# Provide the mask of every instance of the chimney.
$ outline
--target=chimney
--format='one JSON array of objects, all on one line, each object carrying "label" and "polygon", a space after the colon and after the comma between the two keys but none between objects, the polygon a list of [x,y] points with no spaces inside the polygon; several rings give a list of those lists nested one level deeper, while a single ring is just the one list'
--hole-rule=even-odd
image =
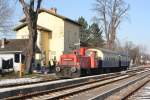
[{"label": "chimney", "polygon": [[50,10],[49,11],[54,14],[57,14],[57,8],[50,8]]},{"label": "chimney", "polygon": [[1,48],[5,48],[6,38],[3,38],[1,42]]}]

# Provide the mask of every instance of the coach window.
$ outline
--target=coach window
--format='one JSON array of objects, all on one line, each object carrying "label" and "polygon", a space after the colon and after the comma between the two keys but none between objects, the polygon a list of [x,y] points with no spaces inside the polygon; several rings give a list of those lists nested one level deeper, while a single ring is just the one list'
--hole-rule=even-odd
[{"label": "coach window", "polygon": [[105,57],[106,62],[108,59],[108,57]]}]

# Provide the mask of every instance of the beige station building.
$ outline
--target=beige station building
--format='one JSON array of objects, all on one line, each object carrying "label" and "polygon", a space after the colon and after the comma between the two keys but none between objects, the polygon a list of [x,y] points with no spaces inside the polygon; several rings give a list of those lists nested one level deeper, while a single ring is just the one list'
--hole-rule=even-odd
[{"label": "beige station building", "polygon": [[[78,49],[80,40],[79,41],[80,28],[80,24],[79,24],[73,20],[70,19],[61,15],[57,14],[57,10],[56,8],[52,8],[48,10],[46,9],[41,9],[39,13],[37,25],[38,32],[37,43],[38,48],[41,50],[41,54],[36,54],[36,59],[40,61],[44,61],[47,66],[48,64],[48,63],[51,59],[55,59],[58,61],[61,54],[63,54],[63,52],[69,52],[74,49]],[[25,18],[24,18],[20,20],[21,24],[15,27],[14,29],[16,32],[16,39],[27,39],[29,38],[29,34],[27,24],[25,21]]]}]

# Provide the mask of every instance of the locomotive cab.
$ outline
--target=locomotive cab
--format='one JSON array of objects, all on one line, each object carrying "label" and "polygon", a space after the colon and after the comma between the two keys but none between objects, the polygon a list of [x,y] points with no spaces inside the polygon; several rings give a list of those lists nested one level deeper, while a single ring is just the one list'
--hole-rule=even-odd
[{"label": "locomotive cab", "polygon": [[79,69],[79,64],[80,54],[79,50],[72,50],[74,51],[70,54],[64,54],[60,56],[59,64],[56,68],[56,75],[60,77],[70,78],[71,77],[79,77],[78,73],[80,73],[78,69]]},{"label": "locomotive cab", "polygon": [[[58,67],[56,67],[56,73],[58,76],[65,77],[75,77],[84,76],[85,74],[89,73],[90,68],[91,64],[91,60],[93,60],[89,58],[91,57],[85,55],[86,48],[80,48],[80,50],[72,50],[74,51],[70,54],[64,54],[60,56],[60,59]],[[88,72],[87,71],[88,68]]]}]

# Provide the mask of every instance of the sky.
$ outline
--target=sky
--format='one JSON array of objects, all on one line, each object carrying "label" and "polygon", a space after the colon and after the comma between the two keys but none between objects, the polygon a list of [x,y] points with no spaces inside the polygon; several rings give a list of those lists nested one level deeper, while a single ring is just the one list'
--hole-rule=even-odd
[{"label": "sky", "polygon": [[[150,32],[149,25],[150,27],[150,0],[126,0],[124,1],[130,5],[130,8],[128,14],[129,15],[128,19],[124,20],[121,24],[118,31],[117,35],[119,39],[121,42],[128,41],[132,41],[134,44],[141,45],[145,46],[147,48],[147,52],[150,54]],[[92,23],[92,17],[96,15],[94,11],[90,10],[93,8],[93,4],[95,3],[95,0],[43,0],[42,5],[43,9],[44,8],[50,9],[52,7],[56,7],[59,14],[70,18],[74,20],[78,19],[79,16],[83,16],[88,22],[88,23]],[[18,20],[22,17],[23,13],[21,7],[18,2],[15,7],[15,15],[14,21],[15,19],[15,24],[18,24]]]}]

